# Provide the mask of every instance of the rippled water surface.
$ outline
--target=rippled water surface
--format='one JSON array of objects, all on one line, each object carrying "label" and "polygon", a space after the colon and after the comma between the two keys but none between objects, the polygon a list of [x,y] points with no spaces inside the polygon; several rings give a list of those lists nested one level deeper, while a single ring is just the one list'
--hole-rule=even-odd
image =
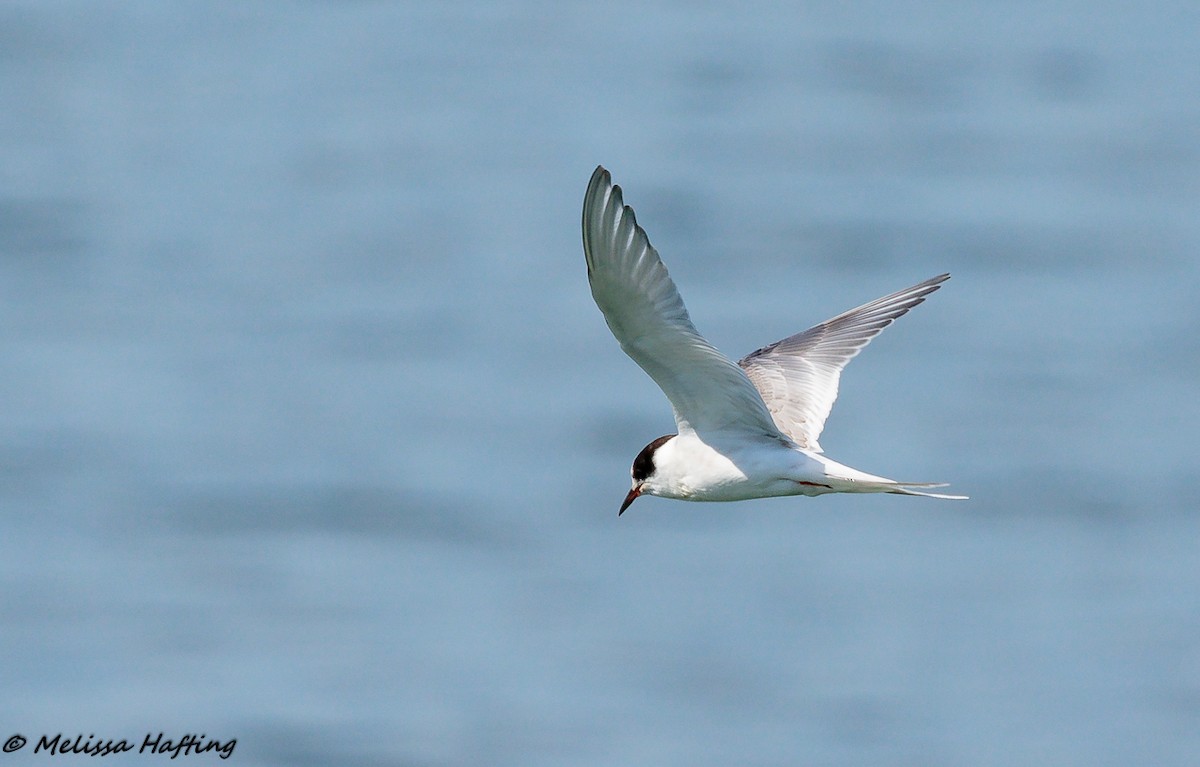
[{"label": "rippled water surface", "polygon": [[[465,3],[86,3],[65,1],[0,4],[0,587],[3,727],[30,740],[9,763],[39,763],[38,735],[235,739],[238,765],[1191,765],[1200,755],[1200,518],[1196,501],[1200,308],[1200,47],[1193,3],[883,3],[784,5]],[[634,454],[673,425],[662,394],[617,348],[588,294],[578,230],[583,189],[597,162],[611,169],[673,273],[698,326],[733,356],[944,270],[955,278],[852,363],[821,444],[840,462],[906,480],[950,480],[967,505],[886,496],[798,498],[709,506],[644,498],[617,520]],[[105,763],[148,764],[138,753],[105,757]]]}]

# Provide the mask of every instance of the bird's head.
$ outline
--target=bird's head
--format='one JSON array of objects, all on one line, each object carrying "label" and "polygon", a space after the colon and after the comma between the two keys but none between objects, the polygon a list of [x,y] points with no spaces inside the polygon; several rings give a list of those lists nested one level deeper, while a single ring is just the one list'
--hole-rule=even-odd
[{"label": "bird's head", "polygon": [[644,447],[639,453],[633,462],[631,469],[632,485],[618,512],[618,517],[643,493],[655,495],[655,477],[656,471],[655,456],[658,450],[676,435],[672,434],[659,437]]}]

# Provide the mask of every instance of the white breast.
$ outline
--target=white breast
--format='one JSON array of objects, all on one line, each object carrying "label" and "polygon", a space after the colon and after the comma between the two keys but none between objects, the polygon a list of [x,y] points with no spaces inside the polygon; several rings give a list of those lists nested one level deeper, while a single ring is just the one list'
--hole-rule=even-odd
[{"label": "white breast", "polygon": [[814,488],[797,483],[806,479],[823,477],[820,464],[802,452],[776,440],[765,439],[747,440],[741,437],[724,442],[713,440],[711,444],[692,434],[682,434],[662,446],[655,455],[655,474],[647,484],[647,491],[658,496],[693,501],[731,501],[782,495],[810,494]]}]

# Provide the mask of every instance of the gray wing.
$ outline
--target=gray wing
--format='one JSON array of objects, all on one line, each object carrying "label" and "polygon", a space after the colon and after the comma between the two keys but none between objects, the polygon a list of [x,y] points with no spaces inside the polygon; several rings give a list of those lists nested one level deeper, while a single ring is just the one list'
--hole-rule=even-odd
[{"label": "gray wing", "polygon": [[800,446],[816,452],[821,450],[817,441],[837,396],[841,371],[872,339],[895,320],[920,303],[951,276],[944,274],[841,314],[810,329],[753,352],[738,363],[761,394],[778,427]]},{"label": "gray wing", "polygon": [[624,204],[620,187],[612,184],[609,172],[598,166],[591,178],[584,201],[582,221],[583,243],[592,295],[623,350],[658,384],[669,400],[680,432],[738,431],[782,437],[761,396],[744,371],[709,344],[694,327],[674,283],[642,228],[637,225],[633,210]]}]

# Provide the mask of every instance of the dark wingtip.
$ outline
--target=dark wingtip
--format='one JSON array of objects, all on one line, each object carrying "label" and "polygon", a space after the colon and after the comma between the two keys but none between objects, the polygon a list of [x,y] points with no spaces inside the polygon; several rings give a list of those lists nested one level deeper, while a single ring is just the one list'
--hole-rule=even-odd
[{"label": "dark wingtip", "polygon": [[589,188],[596,186],[598,184],[611,178],[609,172],[601,165],[597,165],[589,181]]}]

